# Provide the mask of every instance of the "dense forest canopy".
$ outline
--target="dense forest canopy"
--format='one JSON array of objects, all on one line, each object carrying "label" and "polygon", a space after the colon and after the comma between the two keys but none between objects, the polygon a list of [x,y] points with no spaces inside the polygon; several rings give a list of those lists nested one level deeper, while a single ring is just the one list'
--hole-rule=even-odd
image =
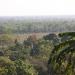
[{"label": "dense forest canopy", "polygon": [[75,31],[75,18],[73,17],[68,18],[60,17],[54,17],[50,18],[50,17],[45,18],[31,17],[0,17],[0,75],[75,75]]},{"label": "dense forest canopy", "polygon": [[[75,32],[64,32],[62,33],[57,33],[59,34],[53,33],[51,33],[47,35],[44,35],[41,39],[37,39],[37,36],[32,34],[32,35],[27,38],[27,39],[20,41],[16,38],[14,41],[12,37],[10,34],[4,34],[0,36],[0,75],[75,75]],[[20,35],[21,37],[21,34]]]},{"label": "dense forest canopy", "polygon": [[27,17],[29,18],[25,17],[0,17],[0,33],[12,33],[10,32],[15,33],[25,33],[40,32],[61,32],[66,31],[64,32],[69,31],[75,31],[75,18],[74,17],[70,18],[56,17],[50,17],[52,18],[48,17],[43,17],[45,18],[37,17]]}]

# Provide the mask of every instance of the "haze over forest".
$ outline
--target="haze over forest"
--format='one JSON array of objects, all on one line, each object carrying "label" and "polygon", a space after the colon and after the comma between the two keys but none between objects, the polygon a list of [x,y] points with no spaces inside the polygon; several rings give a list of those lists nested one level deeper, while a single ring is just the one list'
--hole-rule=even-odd
[{"label": "haze over forest", "polygon": [[0,17],[0,33],[10,33],[8,32],[15,33],[25,33],[40,32],[46,32],[44,33],[51,32],[62,32],[75,31],[75,16],[57,16],[53,17],[55,16],[45,17],[44,16],[42,17],[43,16],[37,17],[38,16],[34,17],[21,17],[15,16],[17,17]]}]

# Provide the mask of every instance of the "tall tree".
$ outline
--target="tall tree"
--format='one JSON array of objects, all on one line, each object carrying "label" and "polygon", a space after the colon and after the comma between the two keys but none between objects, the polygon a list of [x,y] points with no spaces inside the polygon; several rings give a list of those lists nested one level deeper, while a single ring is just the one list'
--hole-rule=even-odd
[{"label": "tall tree", "polygon": [[[55,46],[51,53],[48,63],[49,72],[50,72],[54,71],[52,72],[58,75],[74,75],[75,73],[75,63],[74,65],[75,61],[75,32],[69,32],[65,33],[60,33],[59,36],[61,37],[65,36],[72,37],[68,39],[63,42],[62,42],[58,45]],[[50,71],[51,70],[53,71]]]}]

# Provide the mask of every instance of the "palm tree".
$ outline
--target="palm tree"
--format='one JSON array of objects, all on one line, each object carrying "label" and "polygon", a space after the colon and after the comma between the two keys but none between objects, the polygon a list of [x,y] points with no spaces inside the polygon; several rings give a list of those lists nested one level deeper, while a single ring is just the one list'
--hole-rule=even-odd
[{"label": "palm tree", "polygon": [[[50,69],[51,70],[53,70],[51,72],[54,72],[49,75],[53,74],[51,75],[55,74],[56,75],[75,75],[75,63],[74,65],[75,61],[75,32],[67,32],[65,33],[60,33],[58,34],[61,39],[61,43],[59,43],[59,44],[55,46],[50,55],[50,57],[48,63],[48,69],[50,73]],[[65,41],[62,41],[62,40],[65,35],[67,38]]]}]

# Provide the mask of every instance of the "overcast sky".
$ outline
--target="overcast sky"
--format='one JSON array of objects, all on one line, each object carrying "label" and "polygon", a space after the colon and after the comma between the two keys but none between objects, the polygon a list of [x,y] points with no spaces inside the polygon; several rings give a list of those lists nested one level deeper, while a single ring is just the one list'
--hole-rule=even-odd
[{"label": "overcast sky", "polygon": [[75,0],[0,0],[0,16],[45,16],[60,15],[75,15]]}]

